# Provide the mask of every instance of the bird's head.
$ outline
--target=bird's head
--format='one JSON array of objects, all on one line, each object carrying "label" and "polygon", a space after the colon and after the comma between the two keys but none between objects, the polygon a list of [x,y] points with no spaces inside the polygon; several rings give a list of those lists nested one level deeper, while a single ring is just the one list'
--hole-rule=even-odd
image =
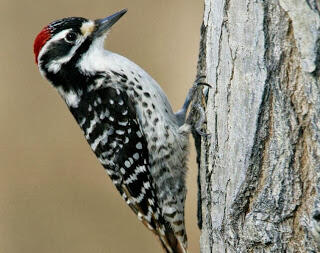
[{"label": "bird's head", "polygon": [[50,79],[48,75],[53,75],[58,73],[62,69],[64,65],[76,64],[83,55],[88,52],[91,47],[100,47],[103,49],[104,40],[107,33],[113,24],[114,24],[128,11],[125,9],[103,19],[91,20],[79,17],[71,17],[58,20],[51,23],[42,29],[40,33],[37,36],[34,42],[34,48],[35,60],[39,67],[41,74]]}]

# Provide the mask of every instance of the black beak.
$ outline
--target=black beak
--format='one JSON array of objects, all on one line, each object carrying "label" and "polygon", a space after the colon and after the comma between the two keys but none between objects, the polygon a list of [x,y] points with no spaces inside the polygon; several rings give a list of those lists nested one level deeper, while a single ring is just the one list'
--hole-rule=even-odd
[{"label": "black beak", "polygon": [[112,15],[102,19],[99,19],[95,20],[95,23],[96,29],[94,33],[94,34],[95,37],[99,37],[103,35],[127,12],[127,9],[124,9]]}]

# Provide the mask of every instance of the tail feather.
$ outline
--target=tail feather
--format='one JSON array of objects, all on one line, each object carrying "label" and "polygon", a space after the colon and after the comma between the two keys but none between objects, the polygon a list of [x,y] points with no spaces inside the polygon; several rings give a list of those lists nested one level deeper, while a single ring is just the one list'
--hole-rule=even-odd
[{"label": "tail feather", "polygon": [[187,246],[186,248],[187,241],[186,236],[183,237],[183,241],[179,240],[177,236],[173,231],[170,226],[166,225],[165,228],[164,233],[161,233],[161,231],[158,231],[159,241],[160,239],[161,244],[164,249],[166,253],[187,253]]},{"label": "tail feather", "polygon": [[[179,224],[180,230],[176,232],[172,225],[161,215],[156,214],[158,213],[153,213],[150,218],[143,214],[142,210],[133,205],[129,205],[132,209],[137,215],[142,223],[149,229],[158,237],[160,241],[162,246],[166,253],[187,253],[187,238],[186,233],[184,227],[184,221],[180,221]],[[183,224],[182,229],[180,228]]]}]

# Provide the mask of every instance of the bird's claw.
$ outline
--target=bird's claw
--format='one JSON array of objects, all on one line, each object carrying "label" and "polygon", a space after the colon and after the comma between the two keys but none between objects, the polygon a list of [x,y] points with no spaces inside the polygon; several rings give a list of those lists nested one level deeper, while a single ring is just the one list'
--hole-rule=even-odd
[{"label": "bird's claw", "polygon": [[212,85],[209,84],[205,82],[201,81],[202,80],[206,78],[206,77],[205,75],[201,75],[198,77],[197,78],[194,83],[194,85],[198,87],[199,86],[207,86],[208,88],[212,88]]},{"label": "bird's claw", "polygon": [[[196,91],[199,86],[207,86],[208,88],[212,88],[212,86],[208,83],[201,81],[207,77],[203,75],[201,75],[195,80],[194,85],[190,88],[184,103],[182,107],[175,115],[179,126],[183,125],[185,123],[186,115],[189,106],[193,98]],[[209,136],[209,134],[207,134],[200,130],[205,118],[205,114],[202,107],[199,103],[200,102],[195,102],[197,103],[193,104],[193,108],[199,112],[199,119],[198,121],[193,128],[200,136]]]},{"label": "bird's claw", "polygon": [[208,86],[206,87],[211,88],[213,87],[209,84],[204,82],[198,82],[194,84],[197,86]]},{"label": "bird's claw", "polygon": [[205,114],[204,110],[200,104],[199,103],[195,103],[193,107],[199,114],[199,118],[195,125],[194,124],[194,129],[199,135],[203,137],[207,137],[211,135],[204,132],[201,129],[204,122],[205,124]]},{"label": "bird's claw", "polygon": [[203,137],[209,137],[212,135],[210,133],[206,133],[201,130],[202,129],[195,128],[195,130],[197,133],[199,135]]}]

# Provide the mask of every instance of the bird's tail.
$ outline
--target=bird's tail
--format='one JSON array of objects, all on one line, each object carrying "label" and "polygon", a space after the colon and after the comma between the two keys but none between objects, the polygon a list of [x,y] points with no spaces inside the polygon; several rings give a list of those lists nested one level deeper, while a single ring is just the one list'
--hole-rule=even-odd
[{"label": "bird's tail", "polygon": [[184,226],[184,221],[180,221],[179,228],[181,228],[177,231],[174,230],[169,222],[161,215],[154,215],[154,213],[149,221],[144,215],[140,216],[142,223],[149,229],[158,237],[160,241],[162,246],[166,253],[188,253],[187,248],[187,239],[186,232]]},{"label": "bird's tail", "polygon": [[181,236],[174,233],[170,226],[165,226],[165,228],[164,233],[159,231],[159,239],[166,253],[187,253],[187,238],[184,230]]}]

